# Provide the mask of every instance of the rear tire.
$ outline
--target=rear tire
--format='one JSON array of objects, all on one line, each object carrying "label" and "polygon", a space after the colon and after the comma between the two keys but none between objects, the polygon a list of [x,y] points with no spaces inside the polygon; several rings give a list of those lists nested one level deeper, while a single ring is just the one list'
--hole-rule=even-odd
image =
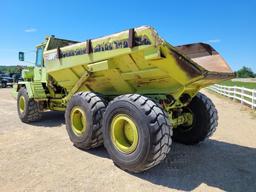
[{"label": "rear tire", "polygon": [[214,105],[210,99],[202,93],[198,93],[192,100],[188,106],[189,110],[192,112],[193,116],[193,122],[191,126],[179,126],[173,130],[173,140],[176,142],[182,143],[187,145],[191,145],[196,144],[203,141],[211,136],[215,131],[218,124],[218,118],[217,111]]},{"label": "rear tire", "polygon": [[[127,94],[115,98],[108,106],[104,115],[103,122],[103,131],[104,145],[113,161],[117,166],[124,170],[135,173],[144,171],[155,166],[161,162],[166,156],[169,153],[171,144],[172,128],[167,115],[159,106],[148,98],[137,94]],[[139,137],[128,144],[122,144],[125,139],[128,143],[129,137],[125,136],[127,124],[131,127],[136,127],[135,135],[133,133],[133,140],[135,136]],[[115,120],[119,118],[127,120],[120,123]],[[117,137],[115,134],[115,129],[121,129],[117,131]],[[136,140],[136,146],[133,145]],[[118,123],[119,127],[115,128]]]},{"label": "rear tire", "polygon": [[2,82],[2,88],[6,88],[7,87],[7,83],[6,82]]},{"label": "rear tire", "polygon": [[65,114],[66,128],[69,135],[70,139],[76,147],[83,149],[88,149],[100,146],[103,142],[102,131],[102,121],[104,110],[105,112],[106,105],[104,100],[93,92],[79,92],[74,95],[69,102],[67,106]]},{"label": "rear tire", "polygon": [[28,97],[27,91],[25,87],[21,87],[18,93],[17,100],[17,108],[19,117],[21,120],[21,121],[26,123],[33,122],[40,120],[42,116],[40,110],[39,111],[39,106],[37,102],[35,100]]}]

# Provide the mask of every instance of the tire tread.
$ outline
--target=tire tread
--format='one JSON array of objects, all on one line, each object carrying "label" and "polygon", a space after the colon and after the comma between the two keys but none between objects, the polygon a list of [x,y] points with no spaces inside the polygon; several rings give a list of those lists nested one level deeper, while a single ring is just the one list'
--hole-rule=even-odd
[{"label": "tire tread", "polygon": [[133,168],[134,169],[129,169],[121,168],[130,172],[139,172],[144,171],[153,167],[160,163],[166,156],[170,150],[172,142],[171,138],[173,133],[172,131],[172,127],[166,114],[166,112],[150,99],[144,96],[137,94],[128,94],[122,95],[117,97],[108,104],[110,105],[115,102],[122,100],[127,101],[133,103],[137,107],[141,109],[147,117],[150,127],[150,132],[152,140],[151,143],[151,148],[148,156],[144,164]]},{"label": "tire tread", "polygon": [[89,107],[92,114],[94,114],[93,119],[92,131],[92,135],[91,139],[89,143],[85,143],[81,142],[79,143],[75,143],[75,144],[78,148],[85,149],[95,148],[103,144],[102,127],[102,121],[103,115],[105,111],[106,105],[106,101],[97,94],[93,92],[88,92],[79,92],[73,95],[75,96],[72,97],[79,96],[85,101],[89,104]]}]

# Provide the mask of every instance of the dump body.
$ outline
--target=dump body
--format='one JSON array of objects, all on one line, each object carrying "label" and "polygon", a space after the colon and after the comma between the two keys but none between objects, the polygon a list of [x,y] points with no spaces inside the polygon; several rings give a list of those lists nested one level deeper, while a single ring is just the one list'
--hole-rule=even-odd
[{"label": "dump body", "polygon": [[80,90],[89,90],[106,95],[118,95],[126,93],[155,94],[169,94],[174,96],[178,96],[185,92],[193,95],[201,88],[233,77],[233,73],[221,56],[209,45],[201,43],[174,47],[159,37],[157,33],[153,28],[144,26],[108,36],[79,43],[76,42],[57,39],[53,37],[49,38],[44,51],[44,64],[46,69],[46,73],[54,79],[58,85],[64,88],[69,92],[81,77],[85,71],[89,71],[90,75],[80,88]]},{"label": "dump body", "polygon": [[76,92],[83,91],[89,91],[99,93],[107,97],[111,100],[116,96],[128,93],[138,93],[152,98],[158,100],[163,99],[172,100],[172,108],[185,106],[198,92],[202,88],[221,81],[233,78],[234,74],[219,53],[209,45],[204,43],[198,43],[179,46],[174,47],[160,37],[152,27],[143,26],[111,35],[80,42],[56,38],[53,36],[47,37],[46,40],[37,46],[37,57],[34,69],[23,70],[23,77],[25,81],[19,83],[14,89],[16,95],[21,87],[26,87],[29,98],[33,98],[38,101],[42,101],[44,108],[55,110],[65,110],[67,103]]}]

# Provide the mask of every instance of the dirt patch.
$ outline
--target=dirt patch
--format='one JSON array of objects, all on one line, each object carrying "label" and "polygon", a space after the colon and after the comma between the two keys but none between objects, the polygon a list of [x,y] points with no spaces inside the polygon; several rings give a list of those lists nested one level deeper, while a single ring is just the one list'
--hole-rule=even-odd
[{"label": "dirt patch", "polygon": [[213,191],[217,190],[232,191],[255,191],[256,187],[256,121],[249,110],[241,110],[240,104],[204,91],[213,101],[219,112],[219,125],[217,131],[211,139],[204,143],[194,146],[186,146],[174,143],[170,152],[165,161],[158,166],[144,173],[138,174],[130,174],[123,171],[114,166],[106,151],[103,147],[85,152],[73,147],[69,139],[65,129],[63,113],[49,112],[44,115],[44,120],[40,122],[32,124],[22,124],[18,118],[16,110],[16,102],[10,95],[10,89],[0,89],[0,191],[120,191],[171,191],[176,190],[189,191],[193,190],[198,191]]}]

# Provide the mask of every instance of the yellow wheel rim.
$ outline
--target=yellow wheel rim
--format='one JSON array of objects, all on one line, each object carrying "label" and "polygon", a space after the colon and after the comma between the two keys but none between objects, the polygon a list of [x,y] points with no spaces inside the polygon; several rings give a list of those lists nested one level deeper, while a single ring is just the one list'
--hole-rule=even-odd
[{"label": "yellow wheel rim", "polygon": [[25,97],[24,96],[20,96],[19,101],[19,109],[21,113],[23,113],[25,109],[25,104],[26,106],[25,101]]},{"label": "yellow wheel rim", "polygon": [[132,119],[127,115],[123,114],[117,114],[113,119],[111,125],[111,140],[114,145],[116,149],[126,154],[129,154],[135,151],[137,147],[138,143],[138,130],[136,125]]},{"label": "yellow wheel rim", "polygon": [[86,128],[86,116],[84,112],[81,108],[76,106],[76,107],[73,108],[71,112],[71,124],[72,130],[75,135],[80,136],[85,132]]}]

